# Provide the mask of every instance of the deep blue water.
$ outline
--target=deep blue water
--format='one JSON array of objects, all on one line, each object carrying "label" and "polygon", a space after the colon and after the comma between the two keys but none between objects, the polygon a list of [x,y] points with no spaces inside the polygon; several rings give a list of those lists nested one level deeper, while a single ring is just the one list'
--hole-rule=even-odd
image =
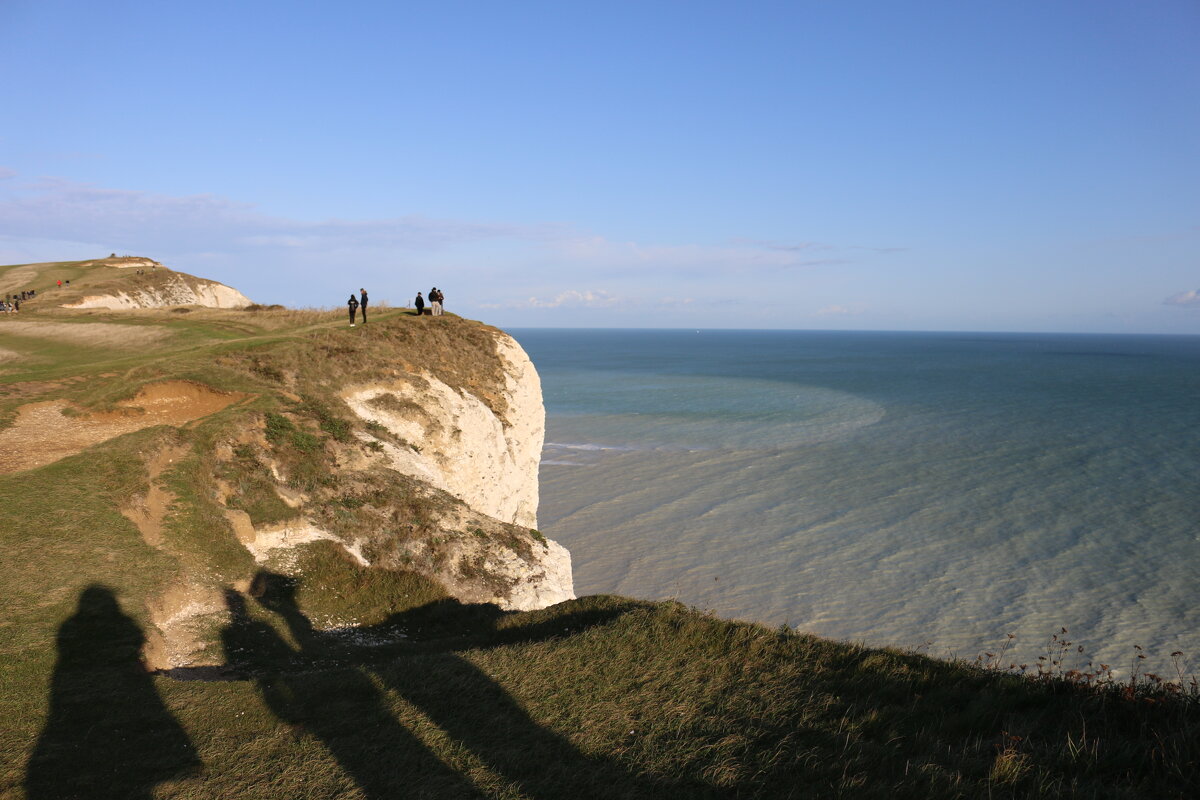
[{"label": "deep blue water", "polygon": [[1200,337],[951,333],[515,330],[541,374],[547,410],[547,440],[542,469],[541,528],[573,551],[577,593],[614,591],[641,597],[672,597],[731,616],[796,627],[829,636],[972,656],[1016,632],[1027,656],[1063,625],[1097,657],[1127,664],[1135,643],[1163,655],[1177,649],[1200,658],[1200,356]]}]

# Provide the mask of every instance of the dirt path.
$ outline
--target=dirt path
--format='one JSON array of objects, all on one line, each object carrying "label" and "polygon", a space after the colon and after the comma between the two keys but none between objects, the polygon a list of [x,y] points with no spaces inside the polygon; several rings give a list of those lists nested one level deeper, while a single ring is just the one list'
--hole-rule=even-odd
[{"label": "dirt path", "polygon": [[71,406],[67,401],[57,400],[28,404],[18,409],[17,419],[11,427],[0,431],[0,475],[41,466],[78,453],[91,446],[123,434],[161,424],[180,425],[216,412],[245,397],[237,393],[221,393],[201,385],[180,381],[171,381],[147,386],[132,399],[121,403],[119,411],[84,416],[63,414]]},{"label": "dirt path", "polygon": [[161,484],[160,479],[163,473],[188,452],[188,447],[182,446],[161,448],[147,463],[148,473],[148,488],[145,495],[138,495],[131,498],[131,504],[120,510],[123,515],[137,526],[147,544],[156,547],[161,547],[163,543],[163,524],[167,511],[176,497]]}]

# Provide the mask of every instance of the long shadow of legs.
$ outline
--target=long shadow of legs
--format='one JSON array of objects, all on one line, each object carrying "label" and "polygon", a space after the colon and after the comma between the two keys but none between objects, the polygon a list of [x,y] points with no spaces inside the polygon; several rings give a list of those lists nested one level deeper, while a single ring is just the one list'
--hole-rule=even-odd
[{"label": "long shadow of legs", "polygon": [[62,624],[57,637],[58,657],[51,683],[48,721],[27,764],[25,790],[30,800],[84,798],[150,798],[155,784],[192,773],[202,764],[186,733],[163,704],[139,657],[144,637],[138,625],[123,613],[111,589],[96,585],[81,592],[76,613]]},{"label": "long shadow of legs", "polygon": [[268,707],[284,722],[301,727],[319,739],[368,798],[403,798],[408,797],[471,798],[482,797],[473,784],[462,775],[446,766],[419,740],[392,716],[374,683],[359,670],[347,668],[317,671],[302,671],[316,640],[305,618],[297,639],[302,649],[294,650],[268,625],[250,619],[242,596],[230,590],[225,596],[231,615],[231,624],[222,634],[228,659],[233,666],[251,670]]},{"label": "long shadow of legs", "polygon": [[504,689],[469,661],[453,653],[436,653],[395,660],[375,670],[377,675],[396,693],[423,711],[450,736],[465,745],[492,770],[519,784],[524,793],[535,798],[630,798],[671,796],[670,787],[636,777],[608,759],[588,758],[563,737],[539,725]]},{"label": "long shadow of legs", "polygon": [[[425,713],[451,737],[472,751],[492,771],[519,785],[524,794],[538,798],[618,798],[661,797],[670,792],[667,786],[636,778],[610,760],[587,758],[566,739],[540,726],[502,687],[468,661],[448,650],[422,652],[418,652],[375,665],[373,670],[393,691]],[[256,579],[263,605],[281,616],[304,652],[324,656],[330,648],[296,605],[289,579],[264,573]],[[562,633],[562,621],[493,633],[491,644],[534,640]],[[480,608],[464,609],[463,617],[483,630],[496,618]],[[596,624],[620,612],[613,611],[582,615],[573,625]],[[412,621],[429,625],[430,610],[422,608],[412,613]],[[464,646],[480,646],[477,641]]]}]

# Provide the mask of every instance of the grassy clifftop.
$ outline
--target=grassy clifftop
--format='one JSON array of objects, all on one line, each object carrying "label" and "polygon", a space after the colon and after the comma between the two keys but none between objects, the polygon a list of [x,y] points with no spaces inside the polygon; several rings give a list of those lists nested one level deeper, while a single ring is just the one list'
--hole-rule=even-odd
[{"label": "grassy clifftop", "polygon": [[[490,353],[495,330],[454,316],[418,319],[401,310],[379,309],[368,328],[347,329],[341,313],[276,310],[69,311],[57,308],[44,284],[65,270],[85,290],[92,274],[79,263],[34,267],[40,299],[0,319],[0,431],[0,797],[168,797],[172,798],[387,797],[1190,797],[1200,790],[1200,713],[1195,704],[1143,685],[1096,690],[1065,680],[1033,680],[905,653],[860,647],[718,618],[675,604],[591,596],[534,612],[508,613],[451,599],[433,576],[456,536],[518,551],[541,546],[533,532],[467,514],[456,499],[378,465],[372,442],[406,448],[346,411],[337,394],[343,385],[427,371],[450,386],[465,388],[503,415],[502,375]],[[366,568],[333,540],[316,538],[257,561],[238,525],[270,531],[295,519],[300,506],[326,531],[365,537],[365,561],[394,556],[388,569]],[[184,654],[192,665],[152,674],[144,666]],[[402,561],[406,542],[420,542],[427,562]]]}]

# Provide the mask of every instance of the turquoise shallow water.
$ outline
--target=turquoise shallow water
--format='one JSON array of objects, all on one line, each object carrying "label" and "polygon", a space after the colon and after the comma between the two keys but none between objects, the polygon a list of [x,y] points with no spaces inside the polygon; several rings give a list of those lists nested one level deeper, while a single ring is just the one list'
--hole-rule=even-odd
[{"label": "turquoise shallow water", "polygon": [[541,527],[572,551],[578,593],[615,592],[647,598],[673,597],[727,616],[791,626],[836,638],[913,647],[972,657],[1015,632],[1020,659],[1034,659],[1049,635],[1063,626],[1095,657],[1127,668],[1136,643],[1145,647],[1156,667],[1175,649],[1200,666],[1200,337],[875,333],[522,330],[515,333],[541,372],[547,408],[547,440],[542,469]]}]

